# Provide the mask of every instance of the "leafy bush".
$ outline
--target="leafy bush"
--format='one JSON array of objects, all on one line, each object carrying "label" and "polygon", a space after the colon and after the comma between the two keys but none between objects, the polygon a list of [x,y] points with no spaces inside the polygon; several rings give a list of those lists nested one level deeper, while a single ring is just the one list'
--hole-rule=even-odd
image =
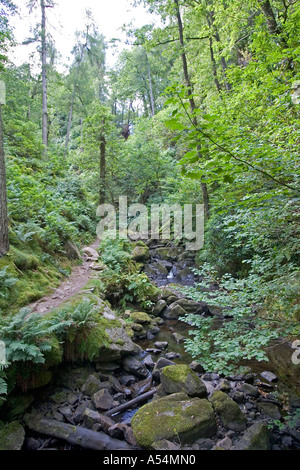
[{"label": "leafy bush", "polygon": [[113,240],[109,238],[105,238],[100,244],[99,248],[101,255],[101,260],[113,271],[119,273],[122,269],[127,268],[128,270],[129,262],[131,259],[131,247],[130,243],[126,240]]},{"label": "leafy bush", "polygon": [[8,272],[8,267],[4,267],[4,268],[0,270],[0,297],[3,298],[7,298],[10,294],[10,290],[18,281],[19,280]]},{"label": "leafy bush", "polygon": [[[262,278],[258,274],[250,273],[248,277],[242,280],[233,278],[229,273],[220,278],[215,270],[209,264],[204,264],[203,268],[195,271],[203,280],[194,287],[186,288],[184,294],[196,301],[203,301],[214,307],[223,307],[222,316],[206,318],[193,314],[185,316],[182,320],[197,328],[189,331],[193,339],[187,339],[185,345],[188,352],[199,360],[207,370],[214,370],[226,373],[234,371],[242,361],[253,359],[260,361],[269,361],[265,349],[271,340],[283,336],[287,336],[300,333],[300,328],[296,318],[286,314],[284,324],[276,312],[266,314],[265,300],[274,290],[274,282],[262,282]],[[212,283],[218,287],[214,290],[209,289]]]}]

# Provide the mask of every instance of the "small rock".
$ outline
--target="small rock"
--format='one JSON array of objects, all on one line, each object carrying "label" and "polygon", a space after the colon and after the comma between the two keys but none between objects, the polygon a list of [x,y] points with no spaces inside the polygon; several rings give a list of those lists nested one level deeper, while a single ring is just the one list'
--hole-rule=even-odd
[{"label": "small rock", "polygon": [[122,427],[122,423],[117,423],[113,425],[108,429],[108,434],[112,437],[118,439],[123,439],[124,437],[124,431]]},{"label": "small rock", "polygon": [[204,372],[204,368],[203,367],[200,363],[196,361],[192,361],[189,365],[189,366],[194,372],[198,373],[202,373]]},{"label": "small rock", "polygon": [[277,376],[273,373],[268,371],[265,371],[261,373],[260,376],[269,382],[276,382],[278,380]]},{"label": "small rock", "polygon": [[153,370],[153,369],[155,365],[154,361],[152,359],[151,355],[147,355],[143,360],[143,362],[149,370]]},{"label": "small rock", "polygon": [[148,348],[147,347],[146,352],[151,353],[155,355],[158,355],[162,353],[162,350],[158,349],[150,348]]},{"label": "small rock", "polygon": [[101,387],[101,383],[94,375],[90,375],[85,383],[81,388],[81,390],[85,395],[90,396],[94,395],[97,391],[99,391]]},{"label": "small rock", "polygon": [[182,357],[181,356],[180,353],[172,352],[167,353],[165,354],[165,358],[171,360],[178,358]]},{"label": "small rock", "polygon": [[226,379],[223,379],[220,383],[218,387],[217,388],[226,393],[230,391],[231,387],[231,386],[230,382]]},{"label": "small rock", "polygon": [[41,444],[38,440],[31,437],[26,439],[25,444],[26,449],[31,450],[35,450],[39,449],[40,446],[41,448]]},{"label": "small rock", "polygon": [[247,396],[256,397],[256,398],[259,397],[260,394],[258,388],[250,384],[246,383],[242,385],[242,389],[245,395]]},{"label": "small rock", "polygon": [[225,437],[225,438],[217,442],[216,446],[225,450],[229,450],[232,446],[232,442],[230,438],[229,437]]},{"label": "small rock", "polygon": [[210,450],[214,447],[214,443],[215,444],[213,440],[208,438],[199,438],[195,443],[199,446],[199,450]]},{"label": "small rock", "polygon": [[288,448],[292,447],[293,443],[293,441],[291,437],[289,436],[284,436],[282,439],[282,446],[283,444],[284,448]]},{"label": "small rock", "polygon": [[131,373],[137,377],[140,378],[145,378],[148,376],[149,372],[147,368],[143,362],[139,361],[136,358],[129,356],[123,360],[123,364],[124,368],[126,371]]},{"label": "small rock", "polygon": [[158,341],[154,344],[155,348],[162,350],[167,348],[168,346],[168,342]]},{"label": "small rock", "polygon": [[125,375],[120,378],[120,381],[123,385],[128,386],[129,386],[137,381],[137,378],[135,376],[131,375]]},{"label": "small rock", "polygon": [[184,336],[180,334],[175,332],[175,333],[172,334],[172,335],[174,338],[177,344],[181,344],[184,343],[185,339],[185,337]]},{"label": "small rock", "polygon": [[82,252],[89,256],[89,257],[97,259],[99,258],[99,255],[97,251],[91,247],[84,247],[82,250]]},{"label": "small rock", "polygon": [[99,413],[88,408],[84,411],[83,416],[83,423],[85,427],[89,429],[93,429],[93,427],[96,423],[101,428],[100,424],[101,422],[101,418]]},{"label": "small rock", "polygon": [[73,421],[77,424],[81,422],[83,418],[83,415],[86,409],[88,408],[92,409],[93,407],[92,401],[90,400],[89,400],[82,403],[78,406],[77,407],[72,417]]},{"label": "small rock", "polygon": [[112,408],[117,405],[110,393],[105,389],[102,389],[93,395],[92,398],[93,403],[96,408],[102,410],[108,410]]},{"label": "small rock", "polygon": [[259,403],[258,404],[258,408],[261,412],[270,417],[277,420],[281,418],[281,413],[279,409],[275,404],[266,402],[261,402]]}]

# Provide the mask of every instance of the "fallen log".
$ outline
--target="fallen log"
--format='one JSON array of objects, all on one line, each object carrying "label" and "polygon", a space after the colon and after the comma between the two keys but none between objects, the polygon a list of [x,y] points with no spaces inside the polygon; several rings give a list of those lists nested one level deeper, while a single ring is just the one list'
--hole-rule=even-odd
[{"label": "fallen log", "polygon": [[153,389],[127,402],[116,407],[111,409],[104,413],[107,416],[111,416],[125,410],[134,406],[138,404],[146,401],[149,399],[156,393],[156,389]]},{"label": "fallen log", "polygon": [[64,440],[72,445],[79,446],[85,449],[96,450],[132,450],[134,448],[124,441],[113,438],[102,432],[96,432],[79,426],[75,426],[50,419],[47,419],[40,415],[25,415],[24,419],[27,426],[32,430],[39,433]]}]

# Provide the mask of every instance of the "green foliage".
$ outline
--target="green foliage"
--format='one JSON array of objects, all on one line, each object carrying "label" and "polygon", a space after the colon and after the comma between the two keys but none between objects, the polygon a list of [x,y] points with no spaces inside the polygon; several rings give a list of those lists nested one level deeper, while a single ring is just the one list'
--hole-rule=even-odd
[{"label": "green foliage", "polygon": [[130,243],[126,240],[113,240],[108,237],[102,240],[99,247],[102,262],[106,265],[113,271],[116,273],[120,273],[123,269],[129,266],[131,258],[131,247]]},{"label": "green foliage", "polygon": [[8,298],[10,294],[11,289],[18,281],[18,279],[8,272],[8,267],[4,267],[4,268],[0,270],[0,297],[3,298]]},{"label": "green foliage", "polygon": [[[288,311],[283,324],[277,311],[268,312],[264,301],[274,292],[275,282],[266,283],[259,274],[252,272],[244,279],[235,279],[229,274],[224,275],[220,278],[215,270],[208,264],[204,264],[201,270],[195,270],[196,274],[202,277],[202,281],[194,287],[189,288],[184,291],[186,295],[194,300],[207,302],[210,306],[222,308],[222,316],[205,318],[196,315],[188,315],[182,319],[196,329],[189,331],[193,339],[186,340],[186,350],[200,361],[207,370],[214,370],[224,373],[235,371],[242,362],[254,359],[258,361],[268,361],[265,347],[270,344],[271,340],[279,337],[288,337],[299,334],[299,326],[296,317]],[[217,285],[217,289],[209,289],[212,284]]]},{"label": "green foliage", "polygon": [[127,303],[138,303],[147,308],[151,305],[157,295],[157,288],[153,285],[145,274],[139,272],[140,266],[132,260],[131,254],[133,246],[128,240],[113,240],[109,238],[105,238],[100,244],[100,249],[101,259],[108,267],[101,275],[101,280],[103,283],[103,292],[108,300],[114,304],[118,304],[125,309]]}]

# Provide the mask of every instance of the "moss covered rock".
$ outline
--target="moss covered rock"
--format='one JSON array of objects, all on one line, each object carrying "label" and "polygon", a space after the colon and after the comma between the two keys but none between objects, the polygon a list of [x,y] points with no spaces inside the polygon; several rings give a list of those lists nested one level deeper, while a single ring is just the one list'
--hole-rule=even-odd
[{"label": "moss covered rock", "polygon": [[183,393],[177,393],[153,401],[140,408],[133,418],[131,423],[134,435],[139,445],[146,448],[151,448],[152,444],[163,439],[174,440],[180,439],[181,442],[193,442],[193,440],[202,437],[210,437],[214,435],[216,431],[216,423],[213,408],[207,399],[191,398]]},{"label": "moss covered rock", "polygon": [[147,313],[143,312],[132,312],[131,317],[131,318],[133,321],[133,322],[138,324],[145,325],[150,324],[152,320],[150,316]]},{"label": "moss covered rock", "polygon": [[22,426],[17,422],[12,422],[5,425],[0,425],[0,450],[21,450],[25,437],[25,432]]},{"label": "moss covered rock", "polygon": [[165,309],[163,313],[163,317],[167,319],[174,319],[178,320],[179,317],[184,317],[187,313],[182,307],[175,302],[170,305],[169,305],[167,309]]},{"label": "moss covered rock", "polygon": [[3,413],[5,414],[6,419],[10,420],[14,420],[23,414],[30,406],[34,402],[34,397],[31,393],[22,394],[20,393],[9,396],[5,404]]},{"label": "moss covered rock", "polygon": [[239,432],[246,429],[246,418],[240,409],[236,402],[235,402],[225,393],[221,391],[215,391],[211,396],[210,400],[216,412],[220,417],[223,423],[226,428],[234,431]]},{"label": "moss covered rock", "polygon": [[271,450],[270,435],[270,431],[266,422],[257,422],[251,426],[247,429],[242,437],[235,445],[236,450]]},{"label": "moss covered rock", "polygon": [[180,365],[171,365],[163,368],[161,374],[160,378],[163,390],[167,394],[171,394],[179,392],[185,392],[189,396],[194,397],[198,397],[203,398],[207,396],[207,391],[206,387],[204,383],[187,365],[182,364]]},{"label": "moss covered rock", "polygon": [[150,252],[148,246],[144,244],[140,244],[139,242],[139,245],[136,245],[133,250],[132,253],[132,259],[137,262],[147,262],[150,258]]}]

